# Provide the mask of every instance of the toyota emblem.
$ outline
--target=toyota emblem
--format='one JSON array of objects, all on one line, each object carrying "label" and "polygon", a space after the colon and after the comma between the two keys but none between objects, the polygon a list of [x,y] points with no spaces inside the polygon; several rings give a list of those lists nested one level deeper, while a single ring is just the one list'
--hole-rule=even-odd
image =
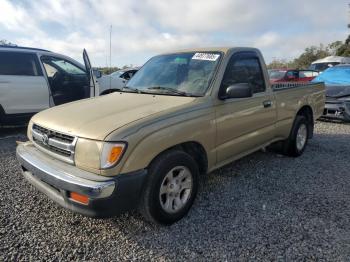
[{"label": "toyota emblem", "polygon": [[45,133],[42,137],[42,142],[44,145],[48,145],[49,139],[48,135],[46,134]]}]

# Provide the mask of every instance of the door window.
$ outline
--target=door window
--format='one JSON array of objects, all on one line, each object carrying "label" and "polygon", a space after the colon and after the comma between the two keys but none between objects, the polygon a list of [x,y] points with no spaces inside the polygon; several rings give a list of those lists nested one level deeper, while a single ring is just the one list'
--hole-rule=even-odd
[{"label": "door window", "polygon": [[55,105],[59,105],[65,103],[89,97],[90,93],[89,76],[85,73],[84,69],[73,63],[64,59],[56,57],[48,56],[42,56],[41,60],[44,66],[48,79],[50,88]]},{"label": "door window", "polygon": [[250,55],[238,54],[232,56],[227,66],[223,79],[221,87],[221,94],[223,95],[226,89],[231,85],[241,83],[245,83],[249,84],[252,88],[254,93],[265,92],[266,89],[263,74],[258,57]]},{"label": "door window", "polygon": [[52,66],[44,62],[44,64],[43,62],[45,70],[47,74],[47,75],[49,78],[54,76],[57,72],[58,70]]},{"label": "door window", "polygon": [[125,72],[119,77],[126,80],[129,80],[131,77],[129,73],[129,71]]},{"label": "door window", "polygon": [[41,76],[42,72],[38,62],[37,56],[32,53],[18,52],[0,52],[0,75],[6,75],[29,76]]},{"label": "door window", "polygon": [[126,80],[130,80],[132,77],[136,72],[136,70],[129,70],[131,71],[127,71],[123,73],[120,77]]},{"label": "door window", "polygon": [[53,57],[43,57],[42,60],[47,71],[47,65],[48,67],[49,65],[48,69],[50,69],[54,68],[64,72],[65,73],[73,75],[81,75],[86,74],[84,70],[76,65],[64,59]]},{"label": "door window", "polygon": [[286,75],[286,79],[289,80],[294,80],[298,78],[298,71],[290,70],[292,71],[288,71]]},{"label": "door window", "polygon": [[306,71],[300,71],[299,73],[299,77],[301,78],[310,77],[314,77],[318,75],[318,72],[312,71],[308,71],[304,70]]}]

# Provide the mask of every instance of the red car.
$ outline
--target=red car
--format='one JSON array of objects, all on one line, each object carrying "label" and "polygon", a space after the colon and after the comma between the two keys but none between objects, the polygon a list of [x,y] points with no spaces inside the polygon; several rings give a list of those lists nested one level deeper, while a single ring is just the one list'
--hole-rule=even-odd
[{"label": "red car", "polygon": [[319,71],[310,70],[290,69],[271,69],[273,70],[269,70],[269,74],[270,80],[272,83],[283,82],[308,82],[312,80],[317,76],[319,75]]}]

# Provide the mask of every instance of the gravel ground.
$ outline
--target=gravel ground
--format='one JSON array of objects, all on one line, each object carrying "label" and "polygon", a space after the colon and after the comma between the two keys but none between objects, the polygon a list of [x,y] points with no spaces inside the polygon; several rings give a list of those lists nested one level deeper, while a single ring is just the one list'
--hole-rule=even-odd
[{"label": "gravel ground", "polygon": [[25,140],[23,129],[0,131],[0,173],[2,182],[0,184],[0,261],[37,260],[81,260],[98,261],[121,260],[211,260],[215,261],[236,260],[274,260],[283,261],[306,260],[324,260],[339,261],[350,260],[350,125],[320,122],[316,125],[315,136],[302,157],[293,159],[272,153],[257,152],[208,175],[203,182],[196,201],[188,216],[179,222],[169,227],[159,227],[148,224],[136,213],[128,213],[116,218],[101,220],[91,219],[74,214],[57,206],[25,182],[15,158],[15,140]]}]

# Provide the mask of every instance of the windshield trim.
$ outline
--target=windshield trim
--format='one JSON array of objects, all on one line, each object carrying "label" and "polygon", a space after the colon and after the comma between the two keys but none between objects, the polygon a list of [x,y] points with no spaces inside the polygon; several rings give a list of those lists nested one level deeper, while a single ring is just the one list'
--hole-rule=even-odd
[{"label": "windshield trim", "polygon": [[209,82],[207,89],[201,97],[207,96],[212,90],[212,86],[217,76],[222,63],[223,59],[226,54],[222,51],[215,51],[220,54],[219,60],[217,64],[215,69],[214,70],[213,74]]}]

